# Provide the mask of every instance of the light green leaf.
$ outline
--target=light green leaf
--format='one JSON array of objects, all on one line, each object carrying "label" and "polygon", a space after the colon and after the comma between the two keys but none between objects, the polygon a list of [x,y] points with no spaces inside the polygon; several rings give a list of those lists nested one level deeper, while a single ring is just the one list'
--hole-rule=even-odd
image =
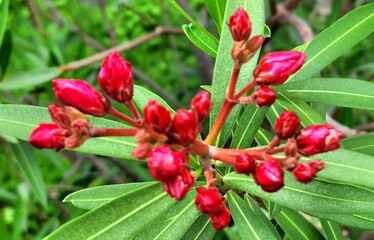
[{"label": "light green leaf", "polygon": [[136,85],[134,85],[134,94],[133,99],[137,107],[142,111],[149,101],[150,100],[156,100],[165,107],[172,112],[174,112],[174,110],[167,104],[165,100],[164,100],[156,94],[143,87]]},{"label": "light green leaf", "polygon": [[270,201],[268,203],[267,209],[268,208],[269,215],[269,219],[272,219],[282,211],[283,207],[283,206],[280,205]]},{"label": "light green leaf", "polygon": [[187,194],[185,198],[181,201],[177,202],[170,207],[167,211],[141,232],[137,234],[133,239],[146,240],[161,240],[163,239],[174,240],[172,239],[179,240],[189,228],[192,224],[199,213],[197,210],[194,202],[195,202],[196,191],[193,190]]},{"label": "light green leaf", "polygon": [[266,117],[273,128],[276,121],[284,110],[284,108],[280,106],[276,101],[275,103],[270,106],[269,109],[266,114]]},{"label": "light green leaf", "polygon": [[149,185],[154,183],[152,182],[143,182],[141,183],[132,183],[122,184],[108,185],[89,188],[83,189],[76,192],[72,193],[65,197],[64,202],[68,202],[72,204],[76,207],[89,210],[93,209],[111,201],[118,197],[127,193]]},{"label": "light green leaf", "polygon": [[162,188],[160,184],[153,184],[138,189],[137,191],[132,191],[89,212],[65,224],[44,239],[52,240],[59,239],[63,240],[68,239],[84,239],[88,240],[97,239],[118,239],[119,235],[123,239],[128,239],[134,236],[143,229],[148,227],[150,223],[154,222],[157,217],[163,214],[169,207],[175,203],[174,199],[170,198]]},{"label": "light green leaf", "polygon": [[269,144],[273,137],[273,136],[270,132],[260,127],[255,136],[255,139],[258,145],[263,146],[268,145],[268,142]]},{"label": "light green leaf", "polygon": [[246,148],[250,147],[255,135],[257,131],[260,127],[265,117],[268,107],[262,107],[260,108],[250,103],[246,108],[241,117],[239,121],[238,126],[235,131],[233,137],[230,148]]},{"label": "light green leaf", "polygon": [[209,215],[200,213],[198,217],[196,218],[194,222],[180,240],[208,240],[213,239],[214,236],[216,232],[211,223],[211,221]]},{"label": "light green leaf", "polygon": [[325,219],[330,220],[348,227],[363,229],[373,231],[374,229],[374,214],[342,214],[336,213],[338,214],[322,213],[307,213],[321,219]]},{"label": "light green leaf", "polygon": [[337,223],[330,221],[321,219],[320,221],[322,226],[323,231],[326,238],[326,240],[345,240],[344,235],[343,237],[342,232],[339,225]]},{"label": "light green leaf", "polygon": [[374,135],[373,133],[371,134],[364,134],[346,138],[341,141],[341,145],[345,148],[350,150],[359,152],[374,156]]},{"label": "light green leaf", "polygon": [[9,8],[9,0],[3,0],[1,1],[0,2],[0,48],[2,45],[3,38],[6,28],[7,20]]},{"label": "light green leaf", "polygon": [[271,29],[266,25],[264,25],[264,31],[263,36],[266,38],[270,38],[271,36]]},{"label": "light green leaf", "polygon": [[20,89],[28,87],[32,87],[39,84],[45,83],[60,75],[61,73],[60,71],[54,68],[47,68],[45,69],[41,69],[28,72],[19,73],[19,74],[12,76],[8,78],[5,78],[3,82],[0,82],[0,90],[11,90]]},{"label": "light green leaf", "polygon": [[[221,38],[214,70],[212,89],[212,96],[213,108],[210,117],[210,125],[211,127],[216,118],[223,102],[228,84],[230,79],[233,62],[231,55],[231,49],[234,43],[232,39],[231,34],[227,26],[225,24],[222,29]],[[251,18],[253,28],[252,33],[253,35],[262,34],[264,29],[264,1],[258,1],[254,4],[248,0],[227,0],[224,22],[227,22],[230,16],[240,7],[244,8],[247,11]],[[243,66],[240,73],[237,86],[238,90],[245,86],[251,80],[252,72],[256,65],[259,51],[258,51],[251,61]],[[235,120],[238,115],[240,109],[239,105],[233,109],[222,130],[219,138],[218,145],[222,147],[230,134],[235,122]]]},{"label": "light green leaf", "polygon": [[47,198],[46,189],[42,175],[39,166],[38,162],[38,158],[34,155],[33,150],[30,146],[25,143],[20,141],[18,144],[9,144],[12,152],[18,165],[21,169],[24,175],[31,186],[34,194],[35,194],[36,198],[42,205],[45,209],[47,206]]},{"label": "light green leaf", "polygon": [[279,235],[275,235],[275,228],[272,232],[268,227],[270,226],[263,222],[263,219],[258,216],[248,205],[248,204],[235,193],[232,190],[227,193],[230,211],[236,225],[239,233],[242,239],[255,239],[259,240],[264,239],[281,239]]},{"label": "light green leaf", "polygon": [[371,33],[373,32],[374,26],[374,4],[368,4],[355,9],[344,16],[313,39],[307,46],[306,50],[304,51],[307,56],[307,58],[302,68],[297,73],[290,77],[289,81],[304,79],[309,78],[319,71],[324,68],[346,51],[355,45]]},{"label": "light green leaf", "polygon": [[218,32],[221,33],[222,26],[224,25],[223,19],[224,17],[225,9],[227,0],[204,0],[206,7],[211,17],[212,17],[216,24]]},{"label": "light green leaf", "polygon": [[217,54],[218,48],[218,43],[203,31],[192,23],[188,24],[184,24],[182,27],[186,35],[194,45],[212,57],[215,58]]},{"label": "light green leaf", "polygon": [[306,80],[293,82],[284,85],[279,88],[288,98],[297,98],[304,101],[309,102],[321,103],[323,104],[362,109],[374,110],[374,83],[355,79],[333,78],[315,78]]},{"label": "light green leaf", "polygon": [[343,213],[374,213],[374,203],[372,200],[374,196],[374,192],[367,189],[341,184],[336,184],[314,180],[306,185],[295,181],[289,172],[285,172],[285,177],[284,181],[285,185],[282,189],[274,193],[269,193],[265,192],[256,184],[252,178],[241,174],[231,173],[223,177],[223,181],[227,184],[244,191],[257,196],[284,206],[301,211],[312,212],[319,212],[334,213],[338,212]]}]

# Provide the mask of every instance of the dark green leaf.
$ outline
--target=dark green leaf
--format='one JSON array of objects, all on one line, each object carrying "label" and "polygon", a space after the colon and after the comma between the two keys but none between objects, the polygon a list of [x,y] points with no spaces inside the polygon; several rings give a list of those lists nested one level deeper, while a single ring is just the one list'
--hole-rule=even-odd
[{"label": "dark green leaf", "polygon": [[341,145],[345,148],[354,151],[356,151],[371,155],[373,156],[374,154],[374,134],[362,134],[364,135],[359,135],[351,137],[346,138],[341,141]]},{"label": "dark green leaf", "polygon": [[320,213],[314,213],[309,215],[313,215],[316,217],[333,221],[349,227],[362,229],[369,230],[374,230],[374,214],[342,214],[336,213],[338,214]]},{"label": "dark green leaf", "polygon": [[218,43],[203,31],[192,23],[188,24],[190,25],[184,24],[182,27],[186,35],[190,40],[193,44],[212,57],[215,58],[217,54],[218,47]]},{"label": "dark green leaf", "polygon": [[218,32],[221,33],[222,26],[224,25],[224,16],[226,4],[227,0],[204,0],[206,7],[211,17],[212,17],[216,24]]},{"label": "dark green leaf", "polygon": [[8,14],[9,8],[9,0],[3,0],[1,1],[0,2],[0,46],[2,46],[3,39],[6,28]]},{"label": "dark green leaf", "polygon": [[260,127],[255,136],[255,141],[256,139],[257,144],[261,146],[268,145],[268,142],[269,144],[273,137],[273,135],[271,133],[266,130]]},{"label": "dark green leaf", "polygon": [[142,110],[146,106],[150,99],[151,100],[156,100],[170,111],[174,112],[174,110],[167,104],[165,100],[164,100],[156,94],[143,87],[136,85],[134,85],[134,94],[133,99],[138,108]]},{"label": "dark green leaf", "polygon": [[269,214],[269,218],[272,219],[282,211],[283,207],[280,205],[273,202],[269,201],[267,206]]},{"label": "dark green leaf", "polygon": [[213,239],[214,236],[216,232],[211,223],[209,215],[200,213],[198,217],[196,218],[194,222],[180,240],[208,240]]},{"label": "dark green leaf", "polygon": [[321,219],[320,221],[322,226],[323,231],[326,238],[326,240],[345,240],[344,235],[343,237],[342,232],[339,225],[337,223],[330,221]]},{"label": "dark green leaf", "polygon": [[5,33],[2,45],[0,45],[0,80],[5,75],[8,65],[12,50],[12,35],[10,30],[8,29]]},{"label": "dark green leaf", "polygon": [[280,106],[276,101],[275,103],[270,106],[268,111],[267,112],[266,117],[273,128],[276,121],[284,110],[284,108]]}]

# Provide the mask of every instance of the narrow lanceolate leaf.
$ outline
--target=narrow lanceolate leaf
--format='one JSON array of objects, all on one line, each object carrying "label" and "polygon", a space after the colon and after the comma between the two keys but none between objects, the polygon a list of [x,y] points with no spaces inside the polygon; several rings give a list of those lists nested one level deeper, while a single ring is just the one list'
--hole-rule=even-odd
[{"label": "narrow lanceolate leaf", "polygon": [[183,30],[192,43],[206,53],[212,57],[215,58],[217,54],[218,48],[218,44],[215,40],[211,38],[211,35],[207,35],[206,32],[203,31],[192,23],[188,24],[185,24],[182,26]]},{"label": "narrow lanceolate leaf", "polygon": [[151,224],[145,228],[132,239],[147,240],[161,240],[165,239],[172,240],[179,240],[189,228],[192,224],[199,213],[196,208],[194,203],[195,201],[196,191],[192,190],[194,191],[189,192],[183,200],[175,203],[162,215],[161,215]]},{"label": "narrow lanceolate leaf", "polygon": [[371,33],[373,32],[374,26],[374,4],[367,4],[350,12],[326,29],[312,40],[307,46],[304,52],[308,56],[302,68],[297,73],[290,77],[289,81],[309,78],[319,71],[324,68],[346,51],[355,45]]},{"label": "narrow lanceolate leaf", "polygon": [[4,0],[0,1],[0,47],[2,44],[2,42],[4,34],[5,33],[7,20],[9,8],[9,0]]},{"label": "narrow lanceolate leaf", "polygon": [[100,206],[113,200],[116,198],[121,196],[127,193],[149,185],[154,183],[150,182],[143,182],[141,183],[136,183],[120,184],[101,186],[83,189],[73,193],[66,196],[63,202],[68,202],[79,208],[90,210]]},{"label": "narrow lanceolate leaf", "polygon": [[269,219],[272,219],[282,211],[283,207],[283,206],[280,205],[270,201],[268,201],[268,206],[267,206],[269,214]]},{"label": "narrow lanceolate leaf", "polygon": [[262,128],[259,128],[255,136],[255,141],[256,141],[258,145],[263,146],[268,145],[268,142],[269,144],[273,137],[273,136],[270,132]]},{"label": "narrow lanceolate leaf", "polygon": [[237,149],[250,147],[255,135],[257,131],[261,125],[265,117],[268,107],[262,107],[260,108],[250,103],[246,108],[241,117],[239,121],[238,126],[235,131],[233,137],[230,148],[237,148]]},{"label": "narrow lanceolate leaf", "polygon": [[263,222],[261,218],[257,216],[251,208],[246,204],[244,200],[240,198],[237,194],[232,191],[228,191],[228,201],[231,214],[238,229],[238,231],[242,239],[254,239],[258,240],[265,239],[281,239],[279,235],[275,235],[274,231],[270,231],[267,225]]},{"label": "narrow lanceolate leaf", "polygon": [[224,16],[226,4],[227,0],[204,0],[206,7],[211,17],[212,17],[216,24],[218,32],[220,33],[223,25],[224,25]]},{"label": "narrow lanceolate leaf", "polygon": [[304,101],[324,104],[363,109],[374,110],[374,98],[373,94],[374,90],[374,83],[371,82],[353,79],[333,78],[330,79],[326,78],[316,78],[301,81],[293,82],[284,85],[279,88],[287,97],[297,98]]},{"label": "narrow lanceolate leaf", "polygon": [[214,236],[216,232],[211,223],[211,221],[209,215],[200,213],[193,223],[187,231],[182,237],[181,240],[208,240],[213,239]]},{"label": "narrow lanceolate leaf", "polygon": [[142,110],[146,106],[150,99],[151,100],[156,100],[169,110],[171,111],[175,111],[165,102],[167,101],[164,100],[156,94],[143,87],[136,85],[134,85],[134,94],[133,99],[138,108]]},{"label": "narrow lanceolate leaf", "polygon": [[326,240],[345,240],[344,235],[343,237],[342,232],[339,225],[337,223],[330,221],[322,219],[320,220],[322,227],[323,231],[326,238]]},{"label": "narrow lanceolate leaf", "polygon": [[284,108],[280,106],[276,101],[275,103],[270,106],[266,114],[266,117],[273,128],[276,121],[284,110]]},{"label": "narrow lanceolate leaf", "polygon": [[346,138],[341,141],[341,145],[346,149],[363,153],[374,156],[374,134],[362,134],[364,135],[359,135],[351,137]]},{"label": "narrow lanceolate leaf", "polygon": [[373,231],[374,229],[374,214],[340,214],[316,213],[312,213],[314,214],[307,213],[321,219],[325,219],[330,220],[348,227],[363,229]]},{"label": "narrow lanceolate leaf", "polygon": [[175,200],[169,197],[163,190],[160,184],[152,184],[152,185],[140,188],[136,191],[132,191],[89,212],[67,223],[45,238],[48,239],[85,239],[89,240],[96,239],[118,239],[119,235],[123,239],[128,239],[136,235],[138,232],[147,227],[175,203]]},{"label": "narrow lanceolate leaf", "polygon": [[[234,43],[232,39],[231,34],[228,27],[224,24],[223,26],[214,72],[212,87],[212,94],[213,108],[210,117],[210,127],[214,123],[224,99],[227,87],[230,79],[233,62],[231,55],[231,50]],[[264,1],[258,1],[254,4],[248,0],[227,0],[224,22],[227,22],[230,16],[240,7],[244,8],[248,13],[251,19],[253,28],[252,35],[262,34],[264,29]],[[250,82],[253,70],[256,65],[258,57],[258,52],[249,63],[243,65],[238,81],[237,90],[240,89]],[[240,108],[236,106],[232,111],[223,128],[220,135],[219,144],[217,145],[223,145],[230,134],[235,122],[236,118],[238,115]]]},{"label": "narrow lanceolate leaf", "polygon": [[257,196],[276,203],[299,211],[314,212],[319,212],[334,213],[338,212],[343,213],[374,213],[374,203],[372,200],[374,196],[374,192],[370,190],[353,186],[325,182],[314,180],[306,185],[295,181],[289,172],[285,172],[285,186],[280,190],[274,193],[269,193],[265,192],[256,184],[252,178],[241,174],[231,173],[223,177],[223,181],[227,184],[244,191]]},{"label": "narrow lanceolate leaf", "polygon": [[318,178],[325,180],[336,182],[351,184],[364,187],[371,189],[374,189],[374,157],[372,156],[344,149],[341,149],[333,151],[316,155],[313,156],[313,159],[322,159],[325,163],[325,168],[317,174]]},{"label": "narrow lanceolate leaf", "polygon": [[[3,134],[27,141],[32,131],[39,123],[46,122],[51,122],[47,108],[22,105],[0,105],[0,134]],[[102,137],[87,140],[81,147],[73,150],[77,151],[100,155],[131,159],[131,153],[136,144],[132,137]],[[101,118],[90,117],[91,123],[95,126],[99,127],[120,128],[129,128],[127,125]]]},{"label": "narrow lanceolate leaf", "polygon": [[33,150],[30,146],[25,143],[20,141],[18,144],[10,144],[11,150],[18,165],[21,169],[25,177],[31,186],[32,190],[35,195],[37,200],[41,203],[43,207],[47,208],[47,199],[46,190],[42,174],[41,173],[38,162],[38,158],[34,155]]},{"label": "narrow lanceolate leaf", "polygon": [[18,74],[5,79],[0,84],[0,90],[11,90],[20,89],[28,87],[32,87],[39,84],[45,83],[50,81],[54,78],[60,75],[62,73],[58,70],[53,68],[49,68],[45,69],[35,70],[33,71],[20,73]]},{"label": "narrow lanceolate leaf", "polygon": [[8,29],[5,33],[2,44],[0,44],[0,81],[4,75],[9,64],[9,62],[12,50],[13,45],[12,38],[12,34],[10,29]]},{"label": "narrow lanceolate leaf", "polygon": [[278,91],[277,96],[277,103],[278,103],[283,107],[288,110],[292,111],[296,113],[300,119],[301,124],[305,127],[311,125],[322,124],[326,123],[323,117],[321,117],[319,113],[309,105],[303,101],[296,99],[292,99],[284,94]]}]

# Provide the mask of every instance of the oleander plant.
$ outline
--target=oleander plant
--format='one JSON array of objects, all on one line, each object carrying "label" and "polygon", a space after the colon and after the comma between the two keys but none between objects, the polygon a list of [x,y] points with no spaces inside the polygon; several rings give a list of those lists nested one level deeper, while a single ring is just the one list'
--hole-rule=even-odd
[{"label": "oleander plant", "polygon": [[[374,3],[354,7],[340,17],[343,6],[336,11],[339,1],[335,1],[332,10],[339,17],[314,37],[311,28],[298,11],[299,1],[286,1],[277,5],[275,1],[228,0],[218,1],[197,1],[200,5],[194,10],[207,10],[214,28],[206,28],[175,0],[163,2],[163,11],[169,10],[179,18],[183,16],[191,22],[180,28],[156,27],[154,31],[133,41],[107,49],[81,60],[24,74],[7,77],[7,50],[12,42],[12,28],[5,27],[12,17],[12,4],[5,0],[0,3],[0,50],[2,63],[0,89],[4,94],[0,108],[0,134],[4,155],[14,160],[26,183],[17,188],[19,195],[8,190],[0,191],[1,198],[7,199],[8,208],[3,208],[0,232],[6,239],[277,239],[358,239],[362,236],[369,236],[374,228],[374,135],[371,131],[374,114],[373,58],[361,59],[361,68],[354,74],[340,76],[331,70],[335,60],[367,42],[369,50],[374,24]],[[161,35],[167,35],[175,49],[177,43],[174,34],[184,34],[189,40],[187,48],[194,46],[215,62],[212,80],[194,81],[199,90],[180,98],[181,104],[171,101],[162,84],[151,83],[148,88],[137,85],[137,79],[144,79],[137,68],[152,58],[153,64],[147,68],[163,66],[159,63],[169,58],[156,50],[132,48]],[[282,32],[282,25],[292,25],[304,43],[289,49],[274,46],[271,34]],[[52,93],[51,99],[34,102],[44,107],[9,100],[29,93],[30,102]],[[110,28],[110,19],[105,14],[105,1],[97,1],[113,43],[115,30]],[[184,75],[176,72],[169,91],[187,87],[177,80]],[[32,227],[27,226],[24,212],[40,215]],[[86,78],[77,70],[99,62]],[[64,158],[70,163],[62,175],[54,174],[55,169],[62,171]],[[134,62],[124,57],[124,50],[134,53]],[[46,186],[44,179],[55,182],[56,175],[60,182],[54,186]],[[361,51],[356,54],[344,68],[351,68]],[[59,10],[50,1],[44,1],[50,11]],[[126,3],[126,7],[138,14],[136,4]],[[183,64],[184,58],[177,58],[166,64]],[[42,168],[44,161],[54,162],[52,168]],[[30,6],[34,17],[38,16],[33,2]],[[126,28],[128,24],[124,21],[117,27]],[[142,21],[151,19],[139,14]],[[30,190],[35,200],[24,200],[30,197]],[[160,72],[158,78],[168,77]],[[52,202],[59,210],[51,208]],[[116,166],[108,167],[107,161]]]}]

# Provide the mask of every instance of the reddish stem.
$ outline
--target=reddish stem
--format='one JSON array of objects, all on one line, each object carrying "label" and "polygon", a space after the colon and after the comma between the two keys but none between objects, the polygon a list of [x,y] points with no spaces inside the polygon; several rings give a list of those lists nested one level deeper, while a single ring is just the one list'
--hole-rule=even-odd
[{"label": "reddish stem", "polygon": [[226,97],[231,100],[234,95],[235,90],[236,86],[240,71],[242,65],[236,62],[235,62],[233,66],[233,68],[229,85],[227,90]]},{"label": "reddish stem", "polygon": [[233,96],[232,100],[236,100],[238,99],[252,88],[256,85],[256,82],[254,80],[250,80],[252,81],[242,89],[236,94]]},{"label": "reddish stem", "polygon": [[129,101],[125,102],[125,105],[129,110],[134,118],[139,122],[141,122],[142,119],[139,112],[135,106],[132,99]]},{"label": "reddish stem", "polygon": [[189,148],[191,154],[197,155],[201,157],[201,158],[205,158],[209,157],[209,152],[210,146],[207,144],[198,140],[193,140],[195,141],[191,144],[190,149]]},{"label": "reddish stem", "polygon": [[137,128],[141,128],[141,125],[133,119],[120,112],[113,107],[111,107],[111,110],[110,108],[109,113],[128,123],[133,126]]},{"label": "reddish stem", "polygon": [[138,131],[138,129],[134,128],[95,128],[93,129],[94,133],[93,136],[97,137],[106,136],[135,136],[135,135]]}]

